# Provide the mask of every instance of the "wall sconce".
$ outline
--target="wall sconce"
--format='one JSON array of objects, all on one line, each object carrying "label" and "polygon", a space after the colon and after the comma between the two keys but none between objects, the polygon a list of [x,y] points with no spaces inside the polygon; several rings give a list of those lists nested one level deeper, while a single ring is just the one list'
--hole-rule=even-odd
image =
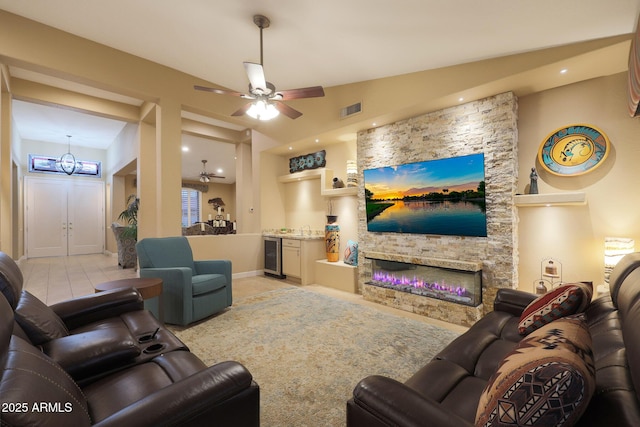
[{"label": "wall sconce", "polygon": [[352,160],[348,160],[346,164],[347,164],[346,168],[347,176],[347,187],[356,187],[357,185],[357,165],[356,161]]},{"label": "wall sconce", "polygon": [[626,254],[633,253],[635,250],[634,246],[635,244],[633,239],[629,238],[625,238],[605,237],[604,250],[604,276],[605,284],[609,285],[610,276],[613,269],[617,264]]}]

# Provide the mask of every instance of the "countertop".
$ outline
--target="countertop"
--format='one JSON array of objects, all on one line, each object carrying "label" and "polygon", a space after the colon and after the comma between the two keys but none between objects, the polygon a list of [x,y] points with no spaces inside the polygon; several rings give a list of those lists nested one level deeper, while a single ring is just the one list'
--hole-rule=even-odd
[{"label": "countertop", "polygon": [[261,234],[266,237],[277,237],[289,239],[304,240],[322,240],[325,238],[324,234],[317,231],[311,231],[311,233],[307,230],[305,230],[302,235],[299,231],[289,231],[285,232],[277,231],[265,231]]}]

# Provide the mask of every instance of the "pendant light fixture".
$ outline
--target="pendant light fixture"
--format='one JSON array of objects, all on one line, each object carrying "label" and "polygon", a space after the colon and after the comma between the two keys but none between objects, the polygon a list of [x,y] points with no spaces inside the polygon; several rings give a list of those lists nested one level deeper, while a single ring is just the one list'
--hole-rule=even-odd
[{"label": "pendant light fixture", "polygon": [[67,135],[68,141],[68,152],[62,155],[56,162],[57,167],[68,175],[72,175],[78,168],[78,164],[74,156],[70,151],[70,141],[71,135]]}]

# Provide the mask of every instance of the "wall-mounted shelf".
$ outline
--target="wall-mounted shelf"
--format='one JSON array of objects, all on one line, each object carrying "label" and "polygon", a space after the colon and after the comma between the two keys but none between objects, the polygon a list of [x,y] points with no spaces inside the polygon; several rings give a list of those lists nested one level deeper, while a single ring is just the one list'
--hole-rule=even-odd
[{"label": "wall-mounted shelf", "polygon": [[357,195],[357,187],[332,188],[333,171],[330,169],[323,168],[319,169],[315,169],[298,172],[292,174],[279,176],[277,181],[284,183],[289,183],[313,179],[320,179],[321,195],[326,197],[353,196]]},{"label": "wall-mounted shelf", "polygon": [[582,192],[566,192],[564,193],[532,194],[524,195],[517,195],[514,197],[515,205],[521,207],[553,206],[571,206],[586,205],[586,193]]},{"label": "wall-mounted shelf", "polygon": [[326,175],[326,169],[310,169],[312,170],[307,170],[290,174],[288,175],[283,175],[278,177],[278,181],[284,183],[288,183],[300,181],[305,180],[316,179],[320,179],[322,175]]}]

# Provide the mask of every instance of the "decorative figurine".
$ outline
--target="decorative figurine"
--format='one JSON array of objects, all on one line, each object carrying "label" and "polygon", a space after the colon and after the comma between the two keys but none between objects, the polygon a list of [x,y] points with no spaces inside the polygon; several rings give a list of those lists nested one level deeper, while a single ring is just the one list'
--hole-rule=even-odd
[{"label": "decorative figurine", "polygon": [[333,183],[332,185],[334,189],[340,188],[344,188],[345,186],[344,182],[339,178],[338,177],[334,177],[333,179]]},{"label": "decorative figurine", "polygon": [[531,168],[530,179],[530,185],[529,194],[538,194],[538,183],[537,185],[538,176],[534,167]]}]

